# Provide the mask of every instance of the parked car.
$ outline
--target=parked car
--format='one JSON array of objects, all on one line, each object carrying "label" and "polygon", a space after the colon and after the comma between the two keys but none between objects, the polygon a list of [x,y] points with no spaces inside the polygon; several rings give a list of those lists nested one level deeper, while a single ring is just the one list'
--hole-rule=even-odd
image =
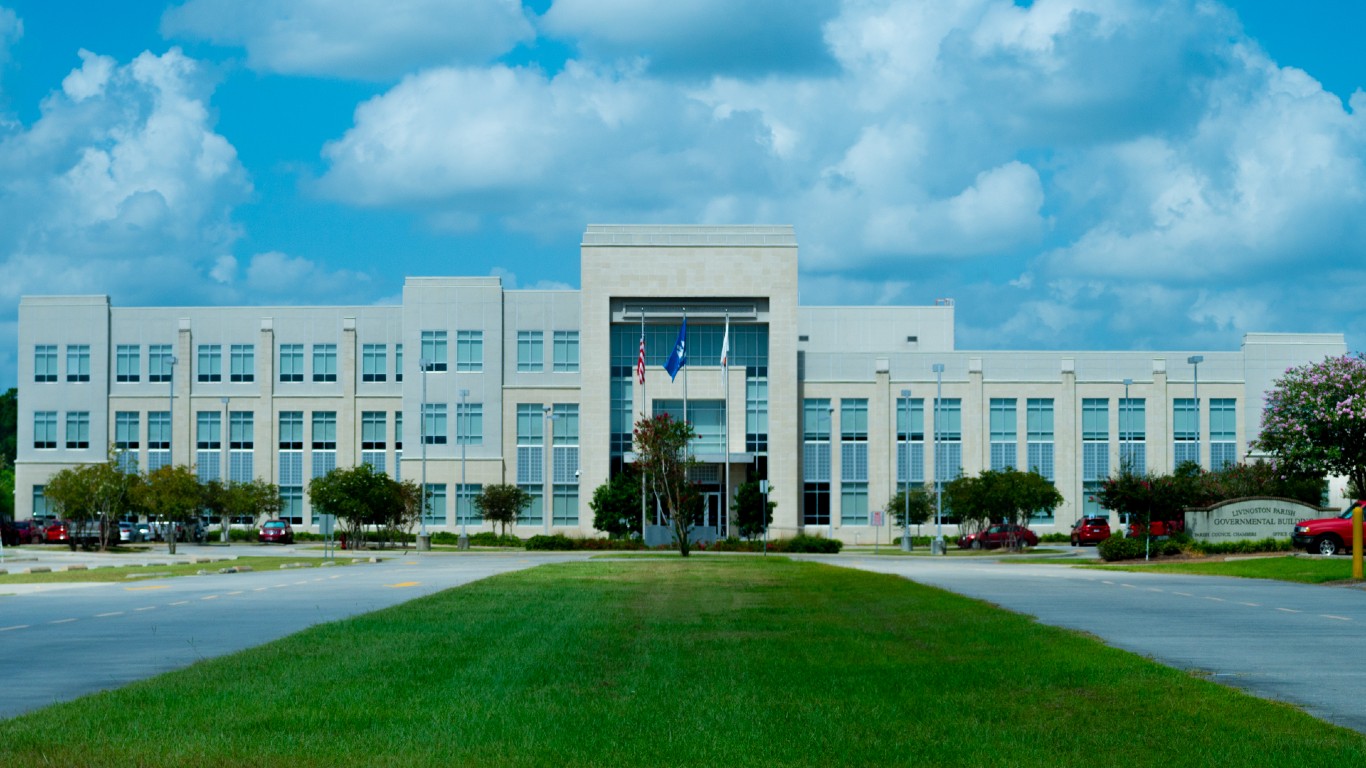
[{"label": "parked car", "polygon": [[134,541],[139,542],[149,542],[155,540],[156,537],[152,525],[148,523],[133,523],[134,537]]},{"label": "parked car", "polygon": [[1297,523],[1293,528],[1291,538],[1292,546],[1314,554],[1331,555],[1350,550],[1352,538],[1352,521],[1353,511],[1357,506],[1366,510],[1366,501],[1357,501],[1335,517],[1308,520]]},{"label": "parked car", "polygon": [[1112,535],[1108,519],[1103,517],[1084,517],[1077,520],[1071,531],[1071,546],[1081,546],[1088,543],[1096,544],[1107,539]]},{"label": "parked car", "polygon": [[281,520],[272,520],[264,522],[259,528],[258,535],[259,541],[263,543],[273,543],[292,544],[294,540],[294,534],[292,528],[288,522]]},{"label": "parked car", "polygon": [[54,543],[66,543],[69,539],[69,528],[67,522],[59,520],[49,523],[44,529],[44,542],[49,544]]},{"label": "parked car", "polygon": [[[1152,537],[1166,537],[1184,531],[1185,525],[1184,519],[1172,519],[1170,520],[1150,520],[1149,525],[1149,532]],[[1140,523],[1135,522],[1129,525],[1128,536],[1139,537],[1143,535]]]},{"label": "parked car", "polygon": [[2,542],[7,546],[42,543],[43,539],[43,529],[40,522],[32,520],[17,520],[7,522],[3,524],[4,537]]},{"label": "parked car", "polygon": [[1039,543],[1037,536],[1026,527],[1015,524],[994,524],[982,531],[960,537],[957,543],[960,548],[967,549],[989,549],[1009,546],[1012,542],[1025,546],[1035,546]]}]

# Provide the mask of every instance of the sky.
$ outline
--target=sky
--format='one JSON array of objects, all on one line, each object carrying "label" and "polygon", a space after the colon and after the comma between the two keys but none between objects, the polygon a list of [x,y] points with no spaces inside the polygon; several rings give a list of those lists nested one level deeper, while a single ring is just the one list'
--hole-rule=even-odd
[{"label": "sky", "polygon": [[1366,337],[1366,132],[1366,59],[1359,52],[1366,5],[1355,0],[930,0],[348,0],[66,0],[0,0],[0,388],[17,384],[17,307],[21,295],[108,294],[114,306],[398,304],[405,275],[499,275],[507,288],[578,288],[578,246],[587,223],[794,224],[803,305],[922,305],[955,300],[958,349],[1237,349],[1245,331],[1342,332],[1354,352]]}]

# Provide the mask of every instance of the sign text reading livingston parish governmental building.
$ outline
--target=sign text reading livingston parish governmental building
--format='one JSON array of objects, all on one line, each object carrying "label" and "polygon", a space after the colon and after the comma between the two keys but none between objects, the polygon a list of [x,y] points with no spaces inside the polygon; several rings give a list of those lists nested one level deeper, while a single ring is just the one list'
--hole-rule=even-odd
[{"label": "sign text reading livingston parish governmental building", "polygon": [[1224,502],[1205,509],[1188,510],[1185,514],[1187,532],[1197,540],[1215,543],[1272,538],[1288,540],[1296,523],[1305,520],[1320,518],[1326,514],[1325,510],[1290,499],[1267,497],[1253,497]]}]

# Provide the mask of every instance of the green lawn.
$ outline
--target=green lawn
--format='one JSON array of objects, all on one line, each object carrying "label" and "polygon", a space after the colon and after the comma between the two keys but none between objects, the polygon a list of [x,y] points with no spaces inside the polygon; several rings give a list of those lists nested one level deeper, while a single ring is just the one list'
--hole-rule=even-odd
[{"label": "green lawn", "polygon": [[[311,568],[318,567],[325,561],[319,558],[304,558],[299,560],[269,556],[248,556],[232,559],[170,564],[133,565],[23,574],[13,573],[0,575],[0,585],[13,584],[92,582],[123,582],[143,578],[196,575],[201,571],[216,572],[220,569],[235,567],[239,568],[248,567],[255,570],[278,570],[283,566]],[[338,565],[351,564],[352,557],[338,558],[333,562]],[[22,567],[21,563],[11,567]],[[176,556],[167,556],[169,560]]]},{"label": "green lawn", "polygon": [[995,608],[893,577],[776,558],[700,558],[551,565],[487,580],[365,616],[316,628],[266,646],[0,724],[0,765],[287,766],[686,766],[1269,766],[1352,765],[1366,759],[1366,736],[1320,722],[1288,706],[1263,701]]},{"label": "green lawn", "polygon": [[1269,579],[1306,583],[1321,583],[1348,580],[1351,576],[1351,557],[1319,558],[1297,557],[1287,555],[1226,560],[1222,558],[1201,561],[1157,562],[1138,564],[1091,565],[1087,567],[1111,570],[1214,575]]}]

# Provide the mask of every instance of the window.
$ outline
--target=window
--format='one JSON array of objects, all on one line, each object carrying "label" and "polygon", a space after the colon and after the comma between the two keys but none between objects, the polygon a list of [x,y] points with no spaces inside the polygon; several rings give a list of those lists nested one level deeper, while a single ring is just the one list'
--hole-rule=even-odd
[{"label": "window", "polygon": [[428,484],[427,486],[427,502],[425,518],[426,525],[445,525],[447,520],[447,484]]},{"label": "window", "polygon": [[57,364],[57,345],[35,345],[35,382],[54,382],[58,381]]},{"label": "window", "polygon": [[386,435],[386,428],[387,416],[386,412],[379,412],[367,411],[362,413],[362,440],[361,447],[363,451],[385,450],[387,444]]},{"label": "window", "polygon": [[159,344],[157,345],[149,345],[148,350],[149,356],[148,381],[164,383],[171,382],[175,361],[171,351],[172,347],[168,344]]},{"label": "window", "polygon": [[38,485],[34,485],[32,490],[33,508],[33,517],[35,520],[41,518],[54,517],[55,513],[50,508],[44,493],[45,486]]},{"label": "window", "polygon": [[1146,408],[1144,398],[1124,398],[1119,400],[1119,431],[1121,467],[1136,474],[1146,474]]},{"label": "window", "polygon": [[140,348],[136,345],[117,345],[116,350],[116,382],[138,382],[140,378]]},{"label": "window", "polygon": [[819,398],[808,398],[803,401],[803,500],[802,519],[804,525],[825,525],[830,523],[831,441],[831,400]]},{"label": "window", "polygon": [[231,345],[230,350],[230,382],[253,382],[255,365],[254,360],[254,345]]},{"label": "window", "polygon": [[997,471],[1018,467],[1017,452],[1017,400],[1013,398],[992,398],[989,403],[990,433],[990,469]]},{"label": "window", "polygon": [[1200,462],[1198,412],[1196,402],[1193,398],[1175,398],[1173,402],[1173,469],[1185,462]]},{"label": "window", "polygon": [[483,368],[483,331],[457,331],[456,370],[462,372],[480,372]]},{"label": "window", "polygon": [[896,411],[897,425],[897,466],[897,483],[908,483],[923,484],[925,463],[924,448],[925,433],[924,428],[924,402],[922,398],[898,398]]},{"label": "window", "polygon": [[148,436],[147,471],[154,471],[170,464],[171,430],[170,412],[155,411],[147,413],[148,429]]},{"label": "window", "polygon": [[396,382],[403,382],[403,344],[395,344],[395,366],[394,370]]},{"label": "window", "polygon": [[254,475],[253,468],[254,444],[254,413],[250,411],[230,412],[229,423],[229,469],[228,478],[230,482],[242,483],[251,481]]},{"label": "window", "polygon": [[[938,414],[934,416],[935,427],[938,443],[935,460],[935,479],[941,481],[954,479],[962,474],[962,465],[961,398],[943,398],[938,405]],[[950,512],[946,508],[945,515]]]},{"label": "window", "polygon": [[65,448],[70,449],[85,449],[90,447],[90,417],[89,412],[79,411],[81,412],[68,412],[66,416],[66,439]]},{"label": "window", "polygon": [[313,366],[312,381],[317,382],[337,382],[337,348],[335,344],[314,344],[313,349]]},{"label": "window", "polygon": [[1054,477],[1053,451],[1054,429],[1054,403],[1052,399],[1032,398],[1027,400],[1027,412],[1028,470],[1036,473],[1051,481]]},{"label": "window", "polygon": [[196,380],[200,382],[218,382],[222,380],[221,367],[221,345],[200,345],[198,349],[196,373]]},{"label": "window", "polygon": [[575,403],[557,403],[552,406],[553,427],[552,446],[552,524],[557,525],[577,525],[579,520],[578,501],[579,485],[579,405]]},{"label": "window", "polygon": [[282,450],[302,450],[303,444],[303,413],[299,411],[288,411],[279,413],[279,424],[278,447]]},{"label": "window", "polygon": [[580,366],[579,331],[553,331],[553,371],[558,372],[579,372]]},{"label": "window", "polygon": [[456,497],[455,501],[456,511],[456,522],[471,525],[478,524],[482,519],[473,503],[474,499],[482,493],[482,484],[456,484]]},{"label": "window", "polygon": [[426,330],[421,332],[421,348],[420,365],[425,364],[429,372],[442,372],[447,370],[448,361],[447,352],[447,332],[443,330]]},{"label": "window", "polygon": [[199,411],[196,415],[196,469],[200,481],[222,480],[221,466],[222,430],[222,414],[217,411]]},{"label": "window", "polygon": [[364,344],[362,348],[362,382],[386,382],[387,356],[387,349],[385,344]]},{"label": "window", "polygon": [[279,381],[284,382],[302,382],[304,378],[303,344],[282,344],[279,348]]},{"label": "window", "polygon": [[457,422],[456,427],[458,444],[471,445],[481,445],[483,441],[483,403],[466,403],[456,405]]},{"label": "window", "polygon": [[139,412],[127,412],[121,411],[115,413],[115,435],[114,448],[119,451],[136,451],[140,446],[139,436],[140,418]]},{"label": "window", "polygon": [[312,415],[312,477],[317,478],[325,475],[336,467],[336,412],[315,411]]},{"label": "window", "polygon": [[394,412],[394,420],[395,426],[394,430],[395,438],[395,449],[400,452],[403,448],[404,426],[402,410]]},{"label": "window", "polygon": [[57,449],[57,411],[37,411],[34,417],[34,449]]},{"label": "window", "polygon": [[1109,477],[1109,419],[1107,399],[1085,398],[1082,402],[1082,447],[1083,513],[1089,516],[1105,514],[1094,497],[1101,489],[1103,481]]},{"label": "window", "polygon": [[864,399],[841,399],[841,524],[868,525],[868,512],[868,401]]},{"label": "window", "polygon": [[312,441],[311,446],[313,450],[336,450],[336,412],[313,412],[312,419]]},{"label": "window", "polygon": [[544,370],[543,359],[543,331],[519,331],[517,339],[517,372],[540,372]]},{"label": "window", "polygon": [[516,484],[532,496],[532,504],[521,512],[518,519],[519,524],[542,524],[544,511],[545,454],[544,445],[546,415],[540,403],[518,403],[516,414]]},{"label": "window", "polygon": [[1211,470],[1219,470],[1225,468],[1237,462],[1236,413],[1236,399],[1211,398],[1210,402],[1210,420],[1209,433]]},{"label": "window", "polygon": [[216,411],[198,411],[197,416],[196,445],[197,450],[217,450],[221,448],[221,414]]},{"label": "window", "polygon": [[427,403],[423,405],[422,420],[422,437],[424,444],[433,445],[446,444],[448,431],[447,414],[447,403]]},{"label": "window", "polygon": [[370,465],[380,472],[385,472],[386,427],[387,413],[382,411],[366,411],[361,413],[361,462]]},{"label": "window", "polygon": [[71,382],[90,382],[90,350],[89,345],[67,345],[67,372],[66,381]]},{"label": "window", "polygon": [[301,485],[285,485],[281,484],[279,489],[282,503],[280,518],[292,524],[303,525],[303,490]]}]

